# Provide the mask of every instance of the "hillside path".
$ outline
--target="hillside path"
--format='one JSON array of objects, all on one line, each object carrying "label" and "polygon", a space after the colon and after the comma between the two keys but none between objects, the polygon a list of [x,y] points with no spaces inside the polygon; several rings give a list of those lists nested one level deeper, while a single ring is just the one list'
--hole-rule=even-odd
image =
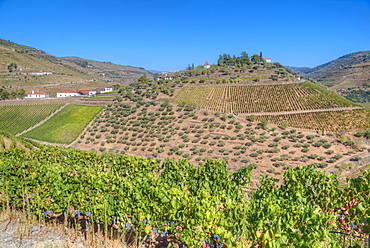
[{"label": "hillside path", "polygon": [[296,79],[296,81],[272,82],[250,82],[248,81],[244,83],[225,83],[219,84],[215,83],[211,84],[212,83],[196,84],[188,84],[184,85],[184,87],[189,86],[199,87],[206,86],[247,86],[266,85],[272,85],[297,84],[304,82],[304,80],[297,81]]},{"label": "hillside path", "polygon": [[[338,180],[342,182],[345,182],[348,177],[350,178],[353,174],[354,173],[359,172],[360,175],[361,173],[361,168],[365,168],[366,171],[366,165],[370,164],[370,146],[366,145],[367,149],[364,153],[356,154],[350,157],[345,160],[338,163],[332,165],[328,168],[325,168],[324,171],[328,174],[335,174],[343,164],[348,163],[352,163],[352,167],[344,171],[338,175]],[[355,157],[358,156],[362,158],[362,160],[358,162],[359,161],[354,161],[353,158]]]},{"label": "hillside path", "polygon": [[306,110],[290,111],[272,112],[265,112],[255,113],[237,114],[240,116],[246,116],[253,115],[257,116],[266,115],[274,115],[293,114],[306,113],[317,112],[336,111],[348,110],[361,109],[363,108],[361,107],[338,107],[338,108],[320,109]]},{"label": "hillside path", "polygon": [[19,136],[39,126],[48,120],[52,117],[57,113],[63,109],[68,105],[70,104],[68,103],[66,103],[66,104],[62,106],[50,115],[43,120],[31,127],[15,135],[15,136]]}]

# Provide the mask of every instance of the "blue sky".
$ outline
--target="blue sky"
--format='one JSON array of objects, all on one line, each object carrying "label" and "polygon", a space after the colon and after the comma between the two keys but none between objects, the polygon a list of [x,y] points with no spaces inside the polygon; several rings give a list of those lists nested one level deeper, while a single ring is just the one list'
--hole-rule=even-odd
[{"label": "blue sky", "polygon": [[222,0],[107,0],[103,1],[89,0],[0,0],[0,38],[37,48],[56,56],[77,56],[88,59],[142,67],[149,70],[171,71],[184,68],[189,64],[202,64],[207,60],[211,63],[217,63],[218,55],[225,53],[238,56],[243,50],[252,55],[263,51],[263,56],[271,58],[273,62],[279,62],[284,65],[313,67],[328,62],[346,54],[363,50],[370,50],[370,0]]}]

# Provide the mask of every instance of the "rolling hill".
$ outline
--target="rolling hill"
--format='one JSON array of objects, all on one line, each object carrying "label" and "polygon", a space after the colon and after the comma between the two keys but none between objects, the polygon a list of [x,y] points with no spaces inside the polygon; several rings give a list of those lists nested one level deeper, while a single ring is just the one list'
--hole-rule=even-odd
[{"label": "rolling hill", "polygon": [[286,68],[288,68],[296,72],[302,70],[311,69],[308,67],[298,67],[290,66],[286,66]]},{"label": "rolling hill", "polygon": [[325,85],[334,89],[346,88],[353,87],[370,86],[370,51],[361,51],[345,55],[339,58],[324,64],[316,67],[298,71],[298,74],[303,75],[309,76],[314,79]]},{"label": "rolling hill", "polygon": [[322,65],[312,68],[298,71],[297,74],[308,76],[318,81],[322,84],[337,92],[338,94],[343,96],[352,101],[359,103],[365,103],[364,106],[370,101],[370,51],[362,51],[345,55],[337,59]]},{"label": "rolling hill", "polygon": [[[109,62],[101,62],[72,57],[59,58],[38,49],[14,43],[6,40],[0,39],[0,84],[7,87],[15,87],[28,88],[36,90],[44,90],[53,95],[57,90],[64,89],[75,89],[85,87],[102,87],[108,84],[127,84],[134,81],[144,74],[150,75],[152,74],[141,68],[117,65]],[[52,74],[44,75],[34,75],[41,72],[52,72]]]},{"label": "rolling hill", "polygon": [[129,82],[133,82],[138,79],[142,75],[146,73],[149,79],[152,73],[148,72],[143,68],[130,66],[120,65],[109,62],[102,62],[91,60],[89,60],[77,57],[61,57],[65,61],[71,62],[79,66],[87,69],[91,72],[97,74],[101,77],[109,78],[110,79],[123,84],[127,84]]}]

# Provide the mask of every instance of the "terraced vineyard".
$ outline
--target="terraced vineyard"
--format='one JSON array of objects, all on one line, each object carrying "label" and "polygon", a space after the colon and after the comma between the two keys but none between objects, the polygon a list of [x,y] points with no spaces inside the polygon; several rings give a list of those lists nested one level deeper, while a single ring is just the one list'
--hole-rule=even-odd
[{"label": "terraced vineyard", "polygon": [[296,128],[300,128],[314,130],[323,130],[332,132],[345,131],[353,132],[356,131],[364,131],[370,128],[370,109],[358,109],[354,110],[334,111],[317,112],[303,113],[292,114],[272,115],[261,115],[256,117],[260,121],[264,119],[269,121],[268,122],[280,125],[285,122],[288,126]]},{"label": "terraced vineyard", "polygon": [[179,103],[226,113],[236,113],[240,114],[247,113],[275,112],[308,110],[334,108],[357,106],[356,104],[332,92],[309,82],[297,84],[263,85],[250,85],[228,86],[203,86],[185,87],[174,97],[173,102]]},{"label": "terraced vineyard", "polygon": [[0,130],[8,132],[12,134],[16,134],[25,130],[33,126],[43,120],[65,104],[56,103],[58,104],[38,104],[22,105],[18,105],[0,106]]}]

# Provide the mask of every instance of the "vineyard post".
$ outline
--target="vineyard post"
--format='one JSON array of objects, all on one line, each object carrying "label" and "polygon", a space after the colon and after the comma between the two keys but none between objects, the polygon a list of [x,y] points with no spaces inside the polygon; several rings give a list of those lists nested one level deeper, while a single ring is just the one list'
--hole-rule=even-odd
[{"label": "vineyard post", "polygon": [[103,213],[104,217],[103,215],[104,220],[103,227],[104,230],[103,231],[104,235],[103,233],[104,239],[103,237],[104,241],[104,248],[108,247],[107,246],[108,234],[108,225],[107,220],[108,222],[107,213],[107,201],[105,197],[104,196],[104,201],[103,206],[104,208]]}]

